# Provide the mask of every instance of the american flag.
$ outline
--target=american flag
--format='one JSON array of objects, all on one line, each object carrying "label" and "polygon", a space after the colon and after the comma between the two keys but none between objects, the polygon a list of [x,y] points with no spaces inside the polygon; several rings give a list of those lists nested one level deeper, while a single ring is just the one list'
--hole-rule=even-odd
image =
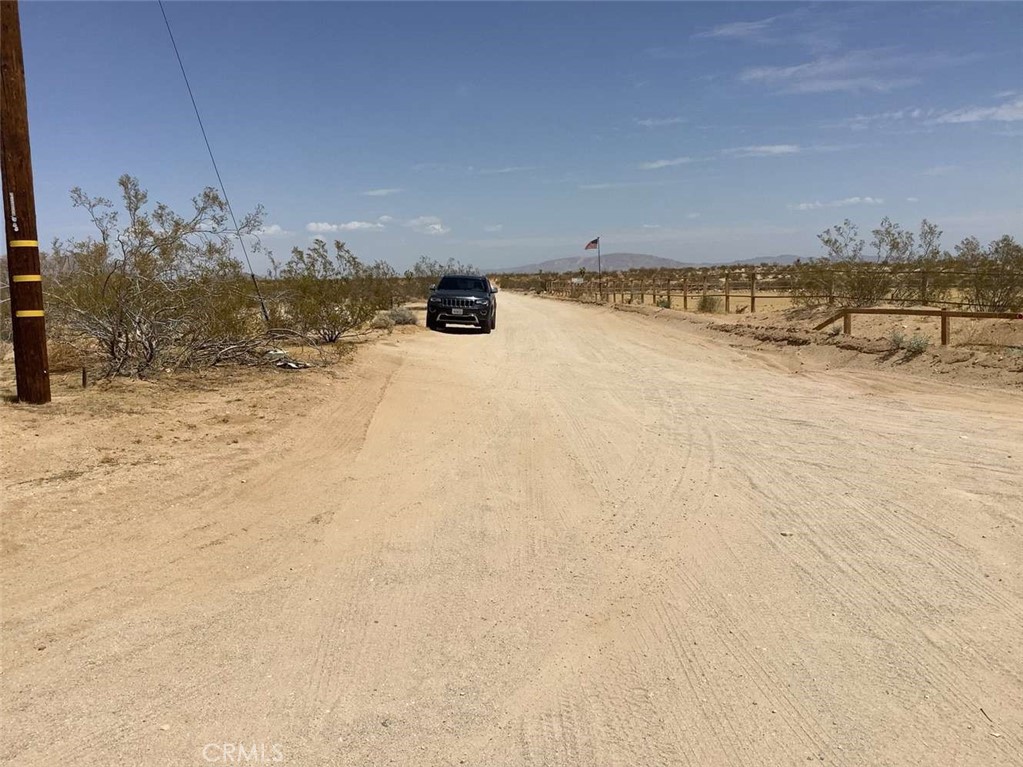
[{"label": "american flag", "polygon": [[585,246],[584,250],[597,249],[599,246],[599,236],[591,241]]}]

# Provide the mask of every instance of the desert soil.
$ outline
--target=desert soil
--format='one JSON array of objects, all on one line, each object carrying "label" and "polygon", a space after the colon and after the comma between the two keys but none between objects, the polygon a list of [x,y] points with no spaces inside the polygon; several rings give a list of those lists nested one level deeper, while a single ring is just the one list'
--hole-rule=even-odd
[{"label": "desert soil", "polygon": [[1006,388],[965,385],[730,345],[729,336],[689,323],[504,293],[495,334],[400,332],[364,347],[335,373],[316,371],[215,377],[199,389],[169,383],[104,385],[76,392],[64,381],[49,409],[3,404],[3,721],[0,760],[11,765],[198,765],[239,762],[238,745],[267,764],[320,765],[1005,765],[1023,762],[1023,394]]}]

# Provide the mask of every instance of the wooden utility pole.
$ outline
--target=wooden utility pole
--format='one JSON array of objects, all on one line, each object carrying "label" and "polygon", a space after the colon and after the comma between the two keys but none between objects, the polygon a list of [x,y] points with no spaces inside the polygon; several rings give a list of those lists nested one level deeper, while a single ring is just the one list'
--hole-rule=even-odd
[{"label": "wooden utility pole", "polygon": [[35,404],[48,403],[51,399],[40,264],[29,138],[27,107],[18,2],[14,0],[0,0],[0,160],[0,179],[2,183],[13,340],[18,400]]}]

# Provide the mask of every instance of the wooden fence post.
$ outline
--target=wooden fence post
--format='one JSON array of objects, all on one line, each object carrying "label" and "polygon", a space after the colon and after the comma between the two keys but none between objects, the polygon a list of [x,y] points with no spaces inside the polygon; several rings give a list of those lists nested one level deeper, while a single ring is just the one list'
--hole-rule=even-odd
[{"label": "wooden fence post", "polygon": [[754,268],[750,273],[750,313],[755,313],[756,309],[756,271]]},{"label": "wooden fence post", "polygon": [[683,277],[683,310],[688,312],[689,304],[688,300],[689,296],[688,289],[688,277]]},{"label": "wooden fence post", "polygon": [[846,335],[852,335],[852,315],[850,311],[846,310],[843,316],[843,333]]},{"label": "wooden fence post", "polygon": [[950,321],[947,308],[943,308],[941,311],[941,345],[945,346],[949,345],[950,337]]},{"label": "wooden fence post", "polygon": [[672,308],[671,299],[671,281],[669,277],[666,286],[666,298],[667,308]]},{"label": "wooden fence post", "polygon": [[727,314],[731,313],[730,304],[730,272],[726,270],[724,277],[724,291],[725,313]]}]

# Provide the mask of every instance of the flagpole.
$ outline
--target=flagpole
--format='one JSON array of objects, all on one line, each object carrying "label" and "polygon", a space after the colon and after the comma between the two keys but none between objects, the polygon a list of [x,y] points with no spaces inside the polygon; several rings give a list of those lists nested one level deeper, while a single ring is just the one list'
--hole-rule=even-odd
[{"label": "flagpole", "polygon": [[601,256],[600,243],[599,237],[597,238],[598,262],[598,291],[599,301],[603,302],[602,281]]}]

